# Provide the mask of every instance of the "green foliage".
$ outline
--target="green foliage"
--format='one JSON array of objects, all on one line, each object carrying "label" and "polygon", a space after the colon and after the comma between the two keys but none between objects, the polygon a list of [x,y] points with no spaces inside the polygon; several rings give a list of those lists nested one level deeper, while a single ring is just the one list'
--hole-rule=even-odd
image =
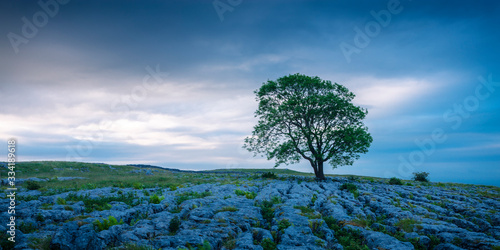
[{"label": "green foliage", "polygon": [[148,190],[144,189],[143,192],[144,196],[150,196],[150,194]]},{"label": "green foliage", "polygon": [[33,232],[37,231],[37,225],[33,223],[29,223],[21,222],[18,228],[19,230],[25,234],[33,233]]},{"label": "green foliage", "polygon": [[197,250],[212,250],[212,247],[208,240],[204,240],[202,245],[200,245],[202,244],[198,245]]},{"label": "green foliage", "polygon": [[100,220],[96,219],[93,223],[94,226],[97,232],[103,231],[104,230],[108,230],[111,226],[123,224],[123,219],[122,219],[118,222],[116,218],[112,216],[109,216],[108,219],[103,219],[102,223]]},{"label": "green foliage", "polygon": [[214,212],[216,213],[220,212],[224,212],[228,211],[231,212],[235,212],[239,210],[239,209],[233,206],[227,206],[223,207],[220,209]]},{"label": "green foliage", "polygon": [[277,249],[277,245],[274,241],[269,238],[264,238],[266,239],[262,240],[261,244],[260,244],[263,248],[265,250],[273,250]]},{"label": "green foliage", "polygon": [[347,191],[352,192],[357,191],[357,186],[355,184],[349,183],[344,183],[340,186],[340,190],[349,190]]},{"label": "green foliage", "polygon": [[264,220],[270,225],[274,217],[274,210],[275,212],[274,204],[277,204],[272,201],[263,200],[259,205],[259,206],[261,209],[261,215],[262,215]]},{"label": "green foliage", "polygon": [[244,196],[248,199],[254,199],[257,195],[257,193],[253,192],[243,191],[239,189],[236,189],[235,192],[236,195],[240,196]]},{"label": "green foliage", "polygon": [[310,219],[318,219],[322,217],[320,213],[316,212],[314,209],[304,206],[294,206],[295,209],[300,209],[302,215],[308,217]]},{"label": "green foliage", "polygon": [[63,198],[62,197],[58,197],[56,201],[57,204],[60,205],[66,205],[66,200]]},{"label": "green foliage", "polygon": [[271,202],[274,204],[281,204],[282,202],[282,201],[281,197],[277,196],[273,196],[271,199]]},{"label": "green foliage", "polygon": [[224,241],[223,246],[226,249],[235,249],[236,247],[236,239],[232,238],[229,238]]},{"label": "green foliage", "polygon": [[50,250],[50,244],[52,240],[52,237],[50,236],[42,238],[29,238],[30,244],[29,242],[28,246],[33,249],[46,250]]},{"label": "green foliage", "polygon": [[344,183],[340,186],[340,190],[347,190],[353,194],[355,198],[357,198],[359,197],[359,193],[357,189],[357,186],[355,184],[349,183]]},{"label": "green foliage", "polygon": [[416,220],[409,218],[405,218],[407,219],[402,219],[396,223],[396,226],[402,230],[409,233],[409,232],[413,232],[414,225],[418,222]]},{"label": "green foliage", "polygon": [[317,199],[317,195],[315,194],[314,193],[311,199],[311,204],[314,204]]},{"label": "green foliage", "polygon": [[403,183],[401,179],[395,177],[391,177],[393,178],[390,178],[389,183],[391,185],[403,185]]},{"label": "green foliage", "polygon": [[156,249],[150,246],[146,246],[138,245],[130,243],[127,243],[120,247],[121,250],[154,250]]},{"label": "green foliage", "polygon": [[47,210],[51,210],[53,205],[48,203],[43,203],[40,208],[40,209]]},{"label": "green foliage", "polygon": [[252,191],[253,192],[249,192],[245,194],[245,197],[248,199],[254,199],[257,195],[257,193],[256,193]]},{"label": "green foliage", "polygon": [[41,188],[41,186],[38,182],[29,180],[24,183],[26,183],[25,185],[28,190],[37,190]]},{"label": "green foliage", "polygon": [[163,196],[159,197],[157,194],[153,194],[155,195],[151,196],[149,202],[153,204],[158,204],[163,200],[166,198]]},{"label": "green foliage", "polygon": [[144,185],[142,183],[136,182],[134,183],[133,184],[133,188],[136,189],[143,189],[144,187]]},{"label": "green foliage", "polygon": [[343,246],[345,250],[369,250],[368,246],[365,244],[365,240],[361,234],[358,230],[350,230],[342,228],[342,223],[338,221],[334,218],[332,216],[328,216],[323,218],[325,222],[329,228],[335,231],[335,236],[338,240],[339,243]]},{"label": "green foliage", "polygon": [[292,225],[289,221],[288,219],[280,219],[282,220],[278,221],[278,231],[282,231]]},{"label": "green foliage", "polygon": [[368,152],[368,148],[373,140],[362,121],[368,112],[364,109],[353,105],[352,101],[355,95],[342,85],[314,77],[298,74],[281,77],[275,81],[269,81],[261,86],[255,93],[259,102],[259,106],[255,113],[259,120],[251,136],[246,138],[244,148],[257,154],[266,155],[268,159],[276,159],[276,166],[283,164],[298,163],[302,158],[308,160],[315,171],[317,178],[324,180],[323,163],[327,162],[334,167],[353,164],[362,154]]},{"label": "green foliage", "polygon": [[175,235],[179,229],[180,227],[181,222],[178,216],[176,216],[170,221],[169,226],[169,234],[171,235]]},{"label": "green foliage", "polygon": [[236,189],[235,192],[236,195],[240,196],[244,196],[246,193],[246,192],[239,189]]},{"label": "green foliage", "polygon": [[277,179],[278,177],[275,173],[269,172],[265,172],[267,173],[263,173],[261,176],[262,178],[273,179]]},{"label": "green foliage", "polygon": [[428,175],[429,177],[429,173],[425,172],[414,172],[413,175],[414,175],[413,178],[414,181],[425,182],[429,182]]},{"label": "green foliage", "polygon": [[138,205],[138,201],[133,201],[137,198],[131,192],[124,195],[124,194],[116,196],[100,197],[95,199],[91,198],[89,194],[85,195],[77,195],[73,193],[68,194],[67,200],[72,201],[83,201],[85,205],[85,211],[89,213],[95,210],[100,211],[111,209],[111,205],[107,203],[114,201],[120,201],[125,203],[130,206],[134,206]]},{"label": "green foliage", "polygon": [[213,195],[212,194],[210,191],[206,191],[201,193],[190,191],[192,192],[186,192],[178,194],[176,195],[178,196],[177,200],[177,204],[179,205],[183,203],[184,201],[192,199],[203,198],[209,196]]},{"label": "green foliage", "polygon": [[42,214],[41,213],[37,213],[36,217],[36,221],[41,222],[45,221],[44,220],[44,218]]},{"label": "green foliage", "polygon": [[325,238],[324,231],[323,233],[320,229],[324,221],[322,220],[309,220],[309,227],[313,233],[313,234],[319,238]]}]

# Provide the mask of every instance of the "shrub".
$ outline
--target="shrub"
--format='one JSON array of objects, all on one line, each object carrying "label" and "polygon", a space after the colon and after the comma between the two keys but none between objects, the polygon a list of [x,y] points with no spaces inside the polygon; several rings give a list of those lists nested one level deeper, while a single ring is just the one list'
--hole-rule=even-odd
[{"label": "shrub", "polygon": [[169,231],[171,235],[175,235],[175,233],[179,230],[180,226],[180,220],[178,216],[176,216],[170,221],[169,226]]},{"label": "shrub", "polygon": [[139,183],[140,182],[137,182],[133,183],[133,188],[136,189],[143,189],[143,184]]},{"label": "shrub", "polygon": [[66,205],[66,200],[63,198],[62,197],[58,197],[56,201],[57,204],[60,205]]},{"label": "shrub", "polygon": [[313,233],[313,234],[319,238],[324,238],[324,231],[323,233],[320,229],[323,223],[323,220],[309,220],[309,227]]},{"label": "shrub", "polygon": [[208,240],[204,240],[203,243],[203,245],[200,244],[198,247],[198,250],[212,250],[212,247],[209,241]]},{"label": "shrub", "polygon": [[313,204],[314,206],[314,204],[317,199],[317,195],[315,194],[314,193],[311,199],[311,204]]},{"label": "shrub", "polygon": [[289,227],[290,225],[291,227],[291,224],[288,219],[283,219],[279,221],[278,224],[278,231],[281,231]]},{"label": "shrub", "polygon": [[118,222],[116,218],[112,216],[109,216],[108,219],[103,219],[103,221],[101,224],[100,220],[96,219],[93,223],[97,231],[100,232],[98,231],[108,230],[111,226],[123,224],[123,219],[122,219]]},{"label": "shrub", "polygon": [[425,172],[415,172],[413,173],[414,177],[413,175],[413,180],[423,182],[429,182],[428,175],[429,177],[429,173]]},{"label": "shrub", "polygon": [[265,250],[273,250],[277,249],[277,244],[270,239],[271,238],[264,238],[266,239],[262,240],[261,244],[260,244],[263,248]]},{"label": "shrub", "polygon": [[159,204],[161,201],[165,199],[165,197],[163,196],[159,197],[157,194],[153,194],[155,195],[151,196],[149,202],[155,204]]},{"label": "shrub", "polygon": [[320,213],[316,212],[314,209],[304,206],[294,206],[295,209],[300,209],[302,215],[308,217],[310,219],[318,219],[322,217]]},{"label": "shrub", "polygon": [[85,212],[91,212],[95,210],[99,211],[111,209],[111,205],[107,203],[114,201],[120,201],[125,203],[130,206],[135,206],[139,204],[132,192],[131,192],[126,195],[123,194],[116,197],[115,196],[105,197],[101,197],[94,199],[90,198],[90,194],[84,195],[77,195],[73,193],[68,194],[67,199],[70,201],[83,201],[85,205]]},{"label": "shrub", "polygon": [[262,176],[262,178],[277,179],[278,178],[275,174],[271,172],[266,172],[268,173],[264,173],[260,176]]},{"label": "shrub", "polygon": [[42,214],[40,213],[39,212],[36,216],[36,221],[41,222],[45,221],[44,220],[44,218]]},{"label": "shrub", "polygon": [[25,234],[33,233],[33,232],[37,231],[37,225],[34,223],[29,223],[21,222],[18,229]]},{"label": "shrub", "polygon": [[271,223],[274,217],[274,213],[275,209],[273,207],[274,203],[272,201],[268,201],[264,200],[260,205],[261,209],[261,215],[262,215],[264,220],[265,220],[269,223]]},{"label": "shrub", "polygon": [[242,191],[243,190],[237,189],[236,188],[235,193],[236,195],[240,196],[244,196],[248,199],[253,199],[258,195],[254,192]]},{"label": "shrub", "polygon": [[357,186],[351,183],[344,183],[340,186],[340,190],[347,190],[351,192],[357,191]]},{"label": "shrub", "polygon": [[409,233],[409,232],[413,232],[413,227],[416,222],[417,224],[417,221],[413,219],[407,218],[406,219],[402,219],[396,223],[396,226],[402,230]]},{"label": "shrub", "polygon": [[47,249],[51,249],[50,246],[51,240],[52,242],[52,237],[50,236],[42,238],[35,238],[31,237],[29,238],[30,242],[28,245],[30,248],[35,249],[40,249],[44,250]]},{"label": "shrub", "polygon": [[389,183],[391,185],[403,185],[403,181],[402,183],[401,179],[395,177],[391,177],[393,178],[390,178]]},{"label": "shrub", "polygon": [[246,198],[249,199],[253,199],[258,195],[254,192],[247,192],[245,195]]},{"label": "shrub", "polygon": [[41,185],[37,182],[29,180],[30,181],[26,181],[26,188],[29,190],[36,190],[41,188]]},{"label": "shrub", "polygon": [[178,194],[176,195],[180,196],[177,198],[177,205],[179,205],[183,202],[187,200],[193,199],[202,198],[209,196],[213,195],[212,194],[210,191],[206,191],[201,193],[193,192],[186,192]]},{"label": "shrub", "polygon": [[224,212],[228,211],[231,212],[235,212],[239,210],[239,209],[233,206],[227,206],[223,207],[220,209],[214,212],[216,213],[220,212]]},{"label": "shrub", "polygon": [[347,190],[353,194],[355,198],[358,198],[359,194],[359,192],[357,190],[357,186],[351,183],[345,183],[341,185],[340,190]]}]

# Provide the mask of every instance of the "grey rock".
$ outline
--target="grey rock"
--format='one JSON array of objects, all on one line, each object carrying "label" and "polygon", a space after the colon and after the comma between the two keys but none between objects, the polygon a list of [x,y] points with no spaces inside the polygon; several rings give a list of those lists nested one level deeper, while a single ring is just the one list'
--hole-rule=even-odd
[{"label": "grey rock", "polygon": [[458,247],[450,243],[443,243],[438,245],[433,249],[436,250],[462,250],[463,248]]}]

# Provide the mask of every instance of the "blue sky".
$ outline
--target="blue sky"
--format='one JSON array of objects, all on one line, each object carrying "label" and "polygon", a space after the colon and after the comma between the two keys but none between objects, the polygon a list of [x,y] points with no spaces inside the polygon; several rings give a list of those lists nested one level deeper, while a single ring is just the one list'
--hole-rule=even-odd
[{"label": "blue sky", "polygon": [[[4,37],[0,41],[0,91],[2,95],[0,138],[18,138],[18,160],[64,160],[123,164],[139,163],[186,169],[245,168],[271,168],[275,163],[253,156],[241,148],[256,121],[253,114],[257,106],[253,91],[266,81],[297,72],[343,84],[356,94],[355,103],[367,108],[369,113],[365,121],[374,140],[369,153],[363,156],[352,166],[326,169],[326,173],[351,174],[410,179],[412,172],[427,171],[432,181],[500,185],[500,60],[499,3],[495,1],[399,1],[225,1],[110,1],[43,0],[37,1],[3,1],[0,5],[0,30]],[[286,168],[311,172],[311,167],[303,162]]]}]

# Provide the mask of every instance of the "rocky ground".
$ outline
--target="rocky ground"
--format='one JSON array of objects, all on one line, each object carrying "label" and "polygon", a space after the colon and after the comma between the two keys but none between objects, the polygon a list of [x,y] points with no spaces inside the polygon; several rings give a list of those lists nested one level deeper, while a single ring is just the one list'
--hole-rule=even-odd
[{"label": "rocky ground", "polygon": [[[500,249],[500,208],[499,189],[468,185],[429,184],[414,182],[407,185],[390,185],[382,181],[338,177],[330,178],[323,182],[317,182],[309,177],[288,176],[279,179],[245,178],[238,184],[205,184],[174,188],[125,188],[115,187],[101,188],[43,196],[36,190],[19,192],[16,208],[17,225],[15,249],[104,249],[108,248],[129,249],[391,249]],[[7,232],[6,223],[10,215],[2,209],[0,231]],[[1,207],[8,207],[8,199],[1,199]],[[4,242],[4,249],[13,247]]]}]

